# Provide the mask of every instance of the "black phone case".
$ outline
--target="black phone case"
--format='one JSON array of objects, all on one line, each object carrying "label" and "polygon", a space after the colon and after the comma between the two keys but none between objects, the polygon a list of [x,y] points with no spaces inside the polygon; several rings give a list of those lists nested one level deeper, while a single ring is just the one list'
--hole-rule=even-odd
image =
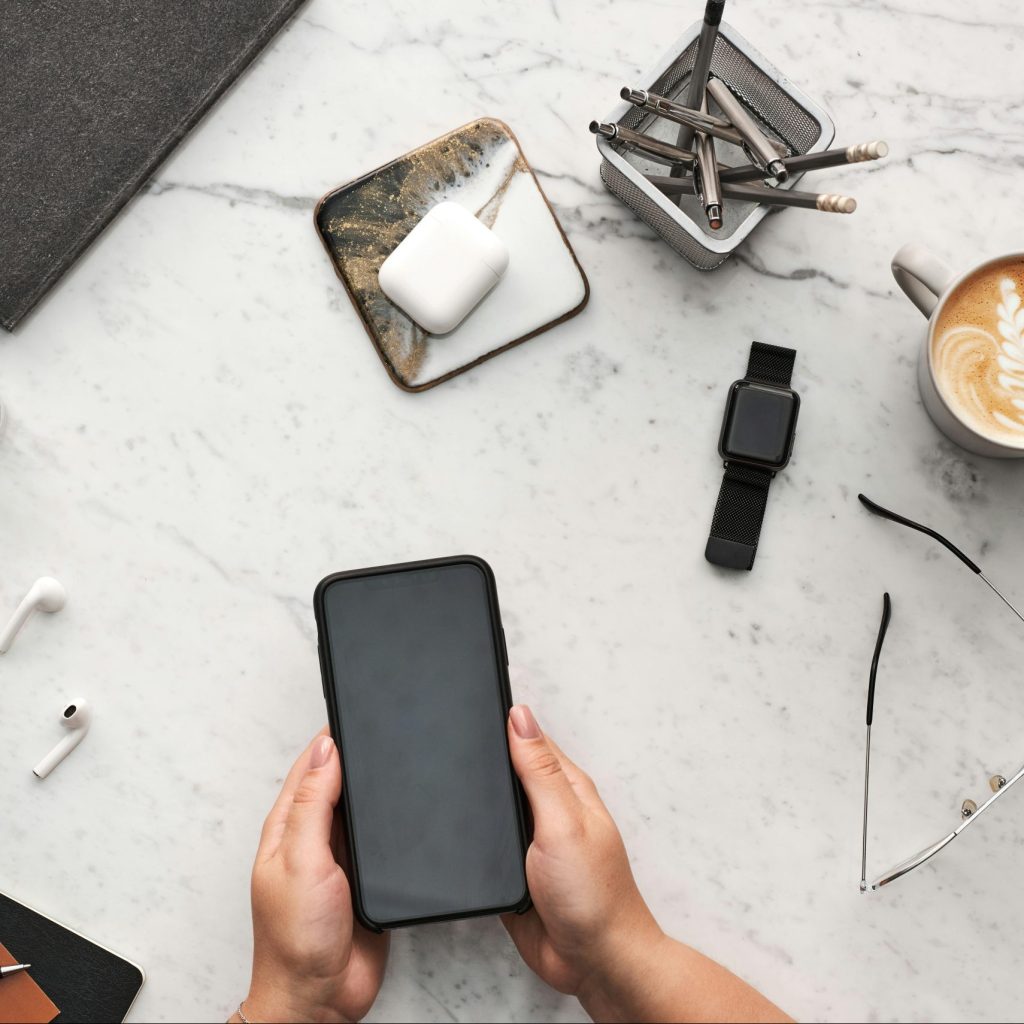
[{"label": "black phone case", "polygon": [[[508,657],[497,594],[495,577],[488,563],[477,556],[461,555],[332,573],[319,582],[314,593],[314,608],[318,637],[318,650],[323,690],[331,733],[338,747],[342,765],[343,778],[348,777],[345,768],[345,752],[340,742],[339,720],[323,603],[326,588],[337,580],[381,575],[418,569],[433,568],[470,563],[482,571],[486,580],[496,664],[501,684],[501,697],[506,718],[512,703],[508,667]],[[348,839],[353,907],[356,917],[365,928],[378,933],[398,927],[514,912],[523,914],[531,905],[529,893],[525,893],[522,900],[513,905],[409,919],[383,925],[371,919],[366,912],[363,901],[359,866],[354,843]],[[524,861],[530,837],[527,825],[525,794],[513,770],[513,788],[519,837]],[[343,819],[347,836],[351,837],[352,821],[347,787],[343,785],[342,794]]]}]

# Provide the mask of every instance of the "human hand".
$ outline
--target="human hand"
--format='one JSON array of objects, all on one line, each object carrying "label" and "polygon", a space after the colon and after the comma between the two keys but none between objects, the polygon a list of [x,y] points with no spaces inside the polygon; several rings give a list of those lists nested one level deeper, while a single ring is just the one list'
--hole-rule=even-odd
[{"label": "human hand", "polygon": [[388,936],[372,934],[354,921],[349,881],[336,859],[340,834],[333,815],[343,786],[338,751],[325,728],[295,762],[263,827],[251,884],[254,942],[252,984],[243,1005],[246,1018],[252,1021],[355,1021],[370,1009],[381,985],[388,951]]},{"label": "human hand", "polygon": [[598,990],[617,970],[658,946],[664,936],[638,890],[621,836],[590,778],[541,731],[528,707],[515,705],[510,711],[508,729],[511,760],[529,801],[534,821],[534,835],[526,857],[526,874],[534,907],[523,915],[505,914],[503,921],[525,962],[546,982],[563,993],[578,995],[587,1009],[601,1000]]},{"label": "human hand", "polygon": [[526,875],[534,907],[523,915],[506,914],[503,921],[525,962],[544,980],[561,992],[576,995],[594,1021],[789,1021],[781,1010],[727,969],[662,932],[638,890],[620,834],[591,780],[541,731],[528,707],[516,706],[510,710],[508,734],[512,762],[528,798],[534,816],[534,836],[526,857]]}]

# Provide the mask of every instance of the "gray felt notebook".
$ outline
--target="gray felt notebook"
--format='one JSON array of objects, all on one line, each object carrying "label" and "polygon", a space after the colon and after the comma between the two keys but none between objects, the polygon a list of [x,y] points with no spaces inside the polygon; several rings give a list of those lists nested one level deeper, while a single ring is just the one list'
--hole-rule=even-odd
[{"label": "gray felt notebook", "polygon": [[153,172],[185,134],[276,33],[303,0],[0,0],[0,323],[10,331],[59,278]]}]

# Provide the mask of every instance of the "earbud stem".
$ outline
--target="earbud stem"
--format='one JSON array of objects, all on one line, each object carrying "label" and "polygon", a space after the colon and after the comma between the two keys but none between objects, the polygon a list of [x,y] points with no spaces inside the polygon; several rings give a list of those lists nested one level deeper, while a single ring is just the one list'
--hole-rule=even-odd
[{"label": "earbud stem", "polygon": [[34,775],[41,779],[46,778],[61,761],[80,744],[86,733],[85,728],[74,730],[60,740],[56,746],[37,764],[33,770]]},{"label": "earbud stem", "polygon": [[28,620],[35,608],[35,604],[30,600],[30,596],[26,596],[19,605],[11,619],[0,634],[0,654],[7,653],[18,633]]}]

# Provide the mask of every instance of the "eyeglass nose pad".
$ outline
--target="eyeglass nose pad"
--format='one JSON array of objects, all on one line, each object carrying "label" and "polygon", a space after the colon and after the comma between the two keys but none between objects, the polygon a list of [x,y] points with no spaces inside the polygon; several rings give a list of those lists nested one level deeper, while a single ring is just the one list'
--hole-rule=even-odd
[{"label": "eyeglass nose pad", "polygon": [[990,777],[989,784],[993,792],[997,792],[1007,784],[1006,778],[1001,775],[997,774]]},{"label": "eyeglass nose pad", "polygon": [[968,798],[963,801],[961,807],[961,814],[964,819],[968,818],[974,814],[977,810],[977,805],[975,801]]}]

